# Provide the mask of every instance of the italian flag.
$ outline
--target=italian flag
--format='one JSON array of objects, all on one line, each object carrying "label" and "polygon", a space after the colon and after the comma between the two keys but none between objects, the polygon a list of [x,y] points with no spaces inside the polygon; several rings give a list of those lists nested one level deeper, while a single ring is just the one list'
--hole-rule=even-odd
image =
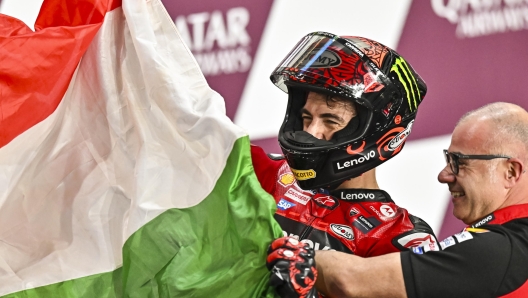
[{"label": "italian flag", "polygon": [[17,19],[0,14],[0,296],[7,297],[273,297],[274,293],[267,285],[269,273],[265,267],[266,248],[273,239],[283,235],[273,217],[275,202],[261,187],[253,171],[247,134],[226,117],[223,98],[209,87],[192,55],[183,42],[173,22],[159,0],[45,0],[33,31]]}]

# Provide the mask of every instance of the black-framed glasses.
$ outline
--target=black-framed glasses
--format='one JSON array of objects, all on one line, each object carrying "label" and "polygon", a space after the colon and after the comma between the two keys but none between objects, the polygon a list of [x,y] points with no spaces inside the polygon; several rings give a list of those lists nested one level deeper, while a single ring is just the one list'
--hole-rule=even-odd
[{"label": "black-framed glasses", "polygon": [[499,158],[503,158],[508,159],[512,158],[510,156],[502,155],[466,155],[457,153],[449,152],[445,149],[443,151],[446,162],[449,164],[452,171],[455,175],[457,175],[459,171],[459,160],[462,159],[470,159],[485,160],[489,160]]}]

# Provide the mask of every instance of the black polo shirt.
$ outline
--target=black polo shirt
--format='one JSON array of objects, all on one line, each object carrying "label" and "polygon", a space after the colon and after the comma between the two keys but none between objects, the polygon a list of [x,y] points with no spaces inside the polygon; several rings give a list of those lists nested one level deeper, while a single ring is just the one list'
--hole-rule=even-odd
[{"label": "black polo shirt", "polygon": [[406,252],[401,252],[401,260],[406,290],[408,298],[423,297],[505,297],[509,298],[528,297],[528,204],[507,207],[490,214],[474,225],[438,243],[434,243],[425,247],[418,247]]}]

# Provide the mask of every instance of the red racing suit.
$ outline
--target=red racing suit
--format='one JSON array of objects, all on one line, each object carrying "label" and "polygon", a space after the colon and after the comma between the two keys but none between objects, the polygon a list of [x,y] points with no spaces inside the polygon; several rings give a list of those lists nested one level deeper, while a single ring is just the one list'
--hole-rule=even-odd
[{"label": "red racing suit", "polygon": [[351,253],[364,257],[375,256],[405,250],[411,247],[437,242],[432,229],[420,218],[410,215],[407,210],[397,206],[385,191],[372,189],[340,189],[329,192],[313,191],[306,191],[299,187],[285,159],[279,156],[271,158],[259,147],[251,145],[251,150],[254,169],[262,187],[275,198],[277,205],[277,211],[275,217],[283,230],[284,236],[293,236],[304,242],[308,243],[316,250],[333,250]]}]

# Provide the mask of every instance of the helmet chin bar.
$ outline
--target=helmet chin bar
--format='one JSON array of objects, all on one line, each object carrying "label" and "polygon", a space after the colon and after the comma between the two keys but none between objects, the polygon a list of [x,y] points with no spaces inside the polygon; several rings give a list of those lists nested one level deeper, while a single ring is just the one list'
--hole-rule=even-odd
[{"label": "helmet chin bar", "polygon": [[304,131],[289,131],[284,133],[285,140],[295,146],[302,147],[315,147],[332,145],[334,143],[326,140],[319,139],[315,137],[309,133]]}]

